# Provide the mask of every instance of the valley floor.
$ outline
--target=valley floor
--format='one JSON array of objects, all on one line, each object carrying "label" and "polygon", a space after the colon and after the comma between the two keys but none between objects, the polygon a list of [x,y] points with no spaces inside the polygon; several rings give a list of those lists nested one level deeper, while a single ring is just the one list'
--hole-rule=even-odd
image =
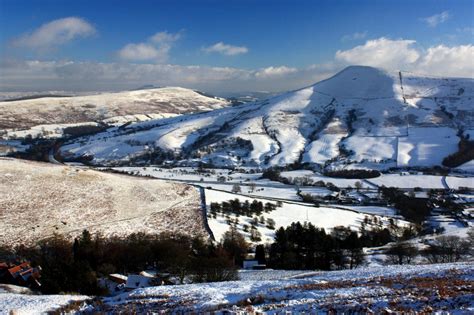
[{"label": "valley floor", "polygon": [[[241,201],[257,201],[274,203],[281,202],[281,206],[274,211],[263,214],[264,219],[272,218],[275,222],[275,228],[285,227],[294,222],[310,222],[315,226],[329,230],[336,226],[349,226],[357,231],[366,216],[375,217],[386,226],[391,218],[402,226],[409,223],[397,214],[397,210],[384,203],[377,202],[373,203],[363,201],[378,197],[378,186],[395,187],[422,198],[426,197],[431,189],[457,190],[463,187],[474,188],[474,178],[469,174],[453,174],[446,176],[424,174],[418,171],[411,174],[407,172],[387,173],[372,179],[351,179],[327,177],[309,170],[301,170],[282,172],[281,177],[288,179],[309,179],[315,182],[324,182],[326,187],[287,184],[262,178],[262,173],[254,172],[241,173],[223,169],[212,169],[200,171],[196,168],[187,167],[177,168],[150,167],[116,167],[115,171],[141,176],[146,176],[171,181],[188,183],[205,188],[208,213],[212,202],[222,202],[237,198]],[[437,209],[429,219],[430,224],[435,228],[443,228],[446,234],[452,234],[464,237],[467,231],[474,226],[472,218],[474,195],[470,193],[453,193],[458,202],[464,204],[463,216],[454,217],[445,213],[443,209]],[[229,229],[229,220],[238,221],[237,228],[249,241],[249,233],[243,226],[250,226],[253,218],[242,216],[238,217],[231,213],[227,214],[219,213],[215,217],[208,215],[208,222],[215,238],[219,241],[224,233]],[[337,200],[325,201],[317,207],[310,203],[302,201],[301,194],[317,197],[322,202],[327,196],[337,196],[337,192],[329,190],[329,184],[347,192],[348,203],[340,204]],[[264,223],[257,226],[264,242],[269,242],[273,240],[275,230],[267,228]],[[240,191],[234,191],[236,184]],[[361,186],[360,190],[356,189],[357,184]]]}]

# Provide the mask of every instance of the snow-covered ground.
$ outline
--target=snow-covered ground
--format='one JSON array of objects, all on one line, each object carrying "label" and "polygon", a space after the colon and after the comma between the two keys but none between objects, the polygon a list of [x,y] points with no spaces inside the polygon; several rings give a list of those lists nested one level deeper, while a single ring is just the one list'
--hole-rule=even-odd
[{"label": "snow-covered ground", "polygon": [[[388,208],[386,217],[383,209],[378,209],[375,207],[368,207],[357,213],[356,207],[351,207],[355,210],[325,206],[316,207],[314,206],[296,203],[283,202],[281,207],[277,207],[276,210],[261,215],[266,219],[271,217],[275,222],[275,228],[286,227],[295,222],[307,222],[311,223],[317,227],[327,229],[328,231],[337,226],[345,226],[353,229],[358,230],[366,214],[374,215],[384,224],[388,224],[388,217],[393,216],[393,210]],[[242,196],[220,191],[206,189],[206,201],[209,209],[211,202],[222,202],[237,198],[242,202],[255,200],[260,201],[264,204],[267,202],[276,203],[270,200]],[[219,213],[215,219],[208,216],[208,222],[216,240],[220,240],[225,232],[229,229],[229,225],[225,216]],[[273,242],[275,229],[269,229],[264,222],[263,224],[258,224],[257,229],[262,236],[262,242]],[[249,239],[250,234],[244,231],[244,225],[247,225],[250,229],[252,218],[243,216],[237,217],[231,213],[227,215],[233,220],[239,219],[238,230]],[[403,219],[398,222],[404,224]]]},{"label": "snow-covered ground", "polygon": [[308,273],[314,273],[314,271],[302,270],[278,270],[270,269],[258,270],[246,269],[242,269],[238,271],[239,280],[244,281],[257,281],[278,280],[287,279],[299,277],[304,277],[308,275]]},{"label": "snow-covered ground", "polygon": [[[263,213],[264,219],[271,218],[276,222],[276,228],[289,225],[293,222],[311,222],[317,226],[330,229],[338,225],[348,225],[357,230],[361,220],[367,215],[372,215],[400,220],[401,225],[405,223],[393,207],[378,205],[374,206],[327,204],[323,204],[318,208],[302,202],[295,185],[287,185],[261,178],[261,173],[241,173],[223,169],[204,170],[201,174],[197,168],[187,167],[169,169],[156,167],[120,167],[114,169],[140,175],[146,175],[167,180],[189,182],[205,188],[208,211],[210,202],[221,202],[237,198],[242,201],[260,200],[264,203],[282,201],[284,206],[268,214]],[[427,197],[427,189],[456,189],[460,187],[474,187],[472,183],[472,177],[426,175],[421,173],[417,174],[410,174],[406,172],[383,174],[379,177],[367,180],[345,179],[325,177],[309,170],[281,172],[281,176],[291,180],[309,179],[315,182],[320,181],[331,183],[340,188],[345,189],[349,186],[353,189],[348,191],[347,195],[355,199],[359,196],[374,198],[378,197],[377,187],[384,185],[388,187],[397,187],[410,190],[421,188],[422,192],[415,192],[421,197]],[[218,240],[229,228],[228,218],[218,213],[217,218],[209,218],[211,229]],[[451,232],[453,226],[464,231],[460,234],[465,234],[466,230],[458,219],[449,218],[450,223],[442,223],[446,220],[435,214],[432,223]],[[326,187],[299,186],[301,193],[321,197],[335,194]],[[265,223],[258,226],[258,231],[262,234],[262,242],[273,241],[274,230],[268,229]],[[249,233],[244,230],[244,225],[250,226],[251,218],[240,216],[237,228],[249,238]],[[471,194],[459,195],[465,203],[472,199]],[[360,194],[354,188],[358,181],[362,187]],[[236,183],[240,186],[240,192],[236,193],[232,191]],[[233,222],[236,218],[232,215],[228,215]],[[225,182],[217,180],[224,177]]]},{"label": "snow-covered ground", "polygon": [[64,129],[72,127],[97,127],[100,125],[95,122],[82,122],[84,123],[66,124],[47,124],[34,126],[28,129],[22,130],[8,130],[3,138],[7,139],[22,139],[26,138],[30,136],[34,138],[42,137],[47,139],[60,138],[64,136]]},{"label": "snow-covered ground", "polygon": [[244,312],[264,312],[268,314],[278,314],[286,312],[325,313],[329,311],[368,313],[411,311],[421,312],[429,310],[434,311],[456,312],[466,314],[474,312],[474,303],[472,285],[474,278],[474,263],[460,263],[429,265],[411,265],[362,268],[351,270],[324,272],[314,272],[298,276],[294,279],[288,279],[288,272],[271,271],[275,276],[280,275],[280,279],[270,280],[259,279],[238,281],[154,287],[139,289],[113,297],[104,299],[104,305],[96,307],[100,311],[122,311],[132,310],[140,312],[221,312],[225,311]]},{"label": "snow-covered ground", "polygon": [[[35,295],[11,293],[4,293],[0,292],[0,315],[31,315],[44,314],[55,311],[72,303],[76,303],[90,299],[88,296],[74,295]],[[78,306],[72,309],[78,309]],[[80,306],[81,303],[77,304]]]},{"label": "snow-covered ground", "polygon": [[442,182],[442,176],[433,175],[413,174],[409,174],[402,172],[397,174],[383,174],[379,177],[371,179],[369,181],[379,186],[393,187],[404,188],[408,188],[412,189],[417,187],[429,189],[433,188],[436,189],[446,189]]},{"label": "snow-covered ground", "polygon": [[446,182],[450,189],[459,189],[459,187],[463,187],[474,188],[474,176],[457,177],[451,176],[447,176],[446,178]]},{"label": "snow-covered ground", "polygon": [[[224,169],[213,169],[211,173],[199,173],[197,169],[192,167],[180,168],[171,168],[171,169],[155,167],[116,167],[115,170],[146,176],[151,176],[155,178],[189,182],[220,190],[231,191],[234,184],[238,184],[242,187],[240,194],[261,197],[292,200],[302,200],[297,194],[296,185],[289,185],[261,178],[262,173],[244,173],[234,172]],[[322,181],[325,183],[330,183],[340,188],[355,187],[356,183],[360,183],[362,188],[376,189],[378,187],[369,181],[365,181],[356,179],[332,178],[321,175],[308,170],[292,171],[282,172],[281,176],[285,178],[295,180],[307,178],[315,182]],[[322,187],[298,185],[302,192],[314,195],[324,196],[333,193],[329,189]],[[218,177],[224,177],[226,181],[219,181]],[[254,185],[254,189],[250,188]]]},{"label": "snow-covered ground", "polygon": [[451,154],[455,153],[458,149],[459,137],[456,136],[456,129],[445,127],[433,127],[431,128],[415,127],[409,129],[407,137],[400,137],[398,141],[398,157],[397,159],[399,167],[416,166],[426,166],[441,165],[444,158]]}]

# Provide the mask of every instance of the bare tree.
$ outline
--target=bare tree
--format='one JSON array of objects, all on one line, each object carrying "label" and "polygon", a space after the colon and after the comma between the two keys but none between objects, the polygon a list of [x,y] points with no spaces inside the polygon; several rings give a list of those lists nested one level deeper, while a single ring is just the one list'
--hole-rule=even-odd
[{"label": "bare tree", "polygon": [[260,242],[261,240],[261,233],[253,226],[252,225],[250,232],[250,240],[254,242]]},{"label": "bare tree", "polygon": [[252,181],[249,185],[250,191],[252,193],[254,192],[256,188],[256,184],[253,182]]},{"label": "bare tree", "polygon": [[449,235],[444,235],[436,238],[429,244],[428,248],[423,251],[424,257],[431,263],[442,263],[455,262],[460,260],[469,253],[471,244],[466,240],[464,240],[457,236]]},{"label": "bare tree", "polygon": [[406,264],[410,264],[413,259],[418,255],[418,250],[413,244],[406,242],[396,242],[387,249],[385,253],[387,256],[387,263],[392,264],[400,264],[398,265]]},{"label": "bare tree", "polygon": [[241,193],[241,188],[239,184],[234,184],[232,187],[232,193]]}]

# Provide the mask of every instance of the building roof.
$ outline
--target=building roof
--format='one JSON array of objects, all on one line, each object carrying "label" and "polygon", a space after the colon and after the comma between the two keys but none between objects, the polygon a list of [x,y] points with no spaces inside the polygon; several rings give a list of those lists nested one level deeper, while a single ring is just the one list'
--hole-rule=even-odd
[{"label": "building roof", "polygon": [[126,288],[133,289],[137,288],[141,288],[150,286],[150,283],[154,278],[141,275],[129,275],[127,279],[126,286]]},{"label": "building roof", "polygon": [[18,265],[17,265],[7,270],[13,277],[16,277],[22,270],[31,268],[29,264],[30,263],[25,262]]}]

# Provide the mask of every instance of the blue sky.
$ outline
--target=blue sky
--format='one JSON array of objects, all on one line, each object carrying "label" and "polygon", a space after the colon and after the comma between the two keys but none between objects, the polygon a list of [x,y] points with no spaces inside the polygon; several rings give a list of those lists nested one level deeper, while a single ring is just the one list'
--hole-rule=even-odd
[{"label": "blue sky", "polygon": [[[58,88],[87,89],[78,76],[69,77],[63,67],[74,63],[86,76],[94,76],[84,68],[100,64],[103,77],[100,89],[117,89],[131,87],[142,82],[132,78],[124,78],[116,73],[103,74],[106,69],[118,64],[122,67],[133,67],[132,71],[143,71],[146,64],[150,73],[142,83],[166,85],[180,85],[218,91],[244,90],[249,88],[281,90],[293,88],[328,76],[348,64],[359,63],[391,69],[399,68],[438,75],[472,76],[472,66],[460,71],[431,69],[428,64],[441,56],[448,59],[445,64],[455,59],[468,60],[472,55],[474,36],[474,1],[387,1],[383,0],[345,1],[128,1],[43,1],[0,0],[0,56],[5,74],[0,80],[0,89],[52,89],[59,83]],[[32,86],[37,70],[23,64],[32,61],[55,65],[47,79]],[[394,57],[371,60],[378,50],[385,55],[393,51]],[[169,71],[182,72],[182,77],[166,80]],[[212,79],[213,67],[217,74],[218,80]],[[165,65],[173,66],[172,70],[163,70]],[[56,80],[52,77],[59,73],[62,77]],[[25,77],[22,82],[18,76],[21,72]],[[67,38],[60,37],[65,32],[69,32]],[[200,72],[190,66],[200,67]],[[160,34],[155,40],[150,37]],[[108,78],[110,85],[104,82]]]}]

